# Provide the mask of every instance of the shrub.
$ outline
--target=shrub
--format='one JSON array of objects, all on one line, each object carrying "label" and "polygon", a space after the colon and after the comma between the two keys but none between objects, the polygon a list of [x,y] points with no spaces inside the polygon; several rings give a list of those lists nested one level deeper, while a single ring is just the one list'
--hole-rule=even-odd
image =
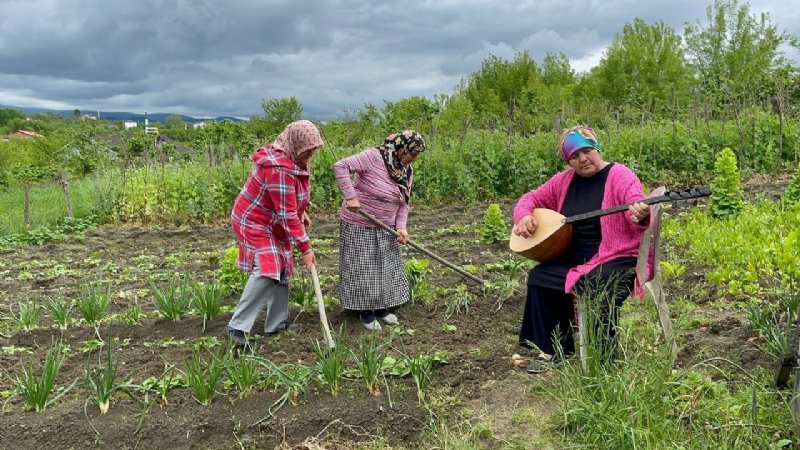
[{"label": "shrub", "polygon": [[783,198],[784,202],[791,204],[795,204],[800,202],[800,165],[798,168],[791,182],[784,193]]},{"label": "shrub", "polygon": [[508,237],[508,227],[503,218],[499,204],[494,203],[489,205],[484,215],[484,221],[483,226],[480,231],[481,238],[484,243],[492,243],[505,241]]},{"label": "shrub", "polygon": [[226,249],[219,269],[219,283],[229,292],[233,292],[242,290],[247,281],[249,275],[239,269],[237,262],[238,254],[238,247],[231,247]]},{"label": "shrub", "polygon": [[710,212],[713,217],[719,219],[723,219],[735,216],[740,212],[743,206],[742,193],[740,183],[740,174],[737,165],[736,158],[733,152],[730,148],[724,148],[717,157],[715,164],[715,177],[711,184],[712,190],[712,194],[710,204]]}]

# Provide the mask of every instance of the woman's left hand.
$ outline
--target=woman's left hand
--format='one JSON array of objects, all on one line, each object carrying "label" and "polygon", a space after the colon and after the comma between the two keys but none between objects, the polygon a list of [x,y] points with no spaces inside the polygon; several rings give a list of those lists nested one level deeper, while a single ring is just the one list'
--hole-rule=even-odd
[{"label": "woman's left hand", "polygon": [[639,202],[630,206],[629,210],[631,214],[630,221],[635,224],[639,224],[649,216],[650,212],[650,206],[643,202]]},{"label": "woman's left hand", "polygon": [[310,218],[306,212],[303,212],[302,216],[301,217],[301,221],[306,230],[311,228],[312,222]]},{"label": "woman's left hand", "polygon": [[397,238],[397,242],[401,244],[407,244],[409,240],[409,236],[407,230],[405,229],[398,229],[397,232],[400,236]]}]

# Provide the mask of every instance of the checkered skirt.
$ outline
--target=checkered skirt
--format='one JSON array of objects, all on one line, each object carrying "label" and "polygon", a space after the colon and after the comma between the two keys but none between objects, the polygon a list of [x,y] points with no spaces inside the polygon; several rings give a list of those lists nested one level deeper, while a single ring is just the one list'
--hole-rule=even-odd
[{"label": "checkered skirt", "polygon": [[409,285],[399,245],[393,235],[378,227],[364,227],[341,221],[340,244],[340,303],[347,310],[369,310],[395,307],[407,302],[410,298]]}]

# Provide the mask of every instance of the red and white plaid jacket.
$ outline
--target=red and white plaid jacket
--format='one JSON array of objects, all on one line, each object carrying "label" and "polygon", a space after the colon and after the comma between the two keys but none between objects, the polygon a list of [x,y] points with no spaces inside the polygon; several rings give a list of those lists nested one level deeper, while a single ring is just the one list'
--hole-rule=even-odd
[{"label": "red and white plaid jacket", "polygon": [[234,203],[231,218],[232,227],[239,244],[238,266],[243,270],[249,272],[253,271],[254,258],[258,257],[259,267],[261,275],[278,281],[283,284],[287,284],[293,269],[292,245],[302,252],[310,249],[310,244],[301,221],[302,214],[307,210],[310,198],[310,174],[298,166],[279,149],[273,149],[269,144],[260,148],[251,156],[254,166]]}]

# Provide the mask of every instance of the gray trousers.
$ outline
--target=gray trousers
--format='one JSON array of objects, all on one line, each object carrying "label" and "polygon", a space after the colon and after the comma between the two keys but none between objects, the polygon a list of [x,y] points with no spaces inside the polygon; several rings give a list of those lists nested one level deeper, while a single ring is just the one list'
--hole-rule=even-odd
[{"label": "gray trousers", "polygon": [[265,305],[267,310],[264,328],[265,333],[277,332],[280,326],[288,317],[288,286],[279,284],[276,280],[261,276],[259,264],[256,256],[253,270],[246,284],[241,297],[228,324],[230,328],[246,332],[250,332],[261,310]]}]

